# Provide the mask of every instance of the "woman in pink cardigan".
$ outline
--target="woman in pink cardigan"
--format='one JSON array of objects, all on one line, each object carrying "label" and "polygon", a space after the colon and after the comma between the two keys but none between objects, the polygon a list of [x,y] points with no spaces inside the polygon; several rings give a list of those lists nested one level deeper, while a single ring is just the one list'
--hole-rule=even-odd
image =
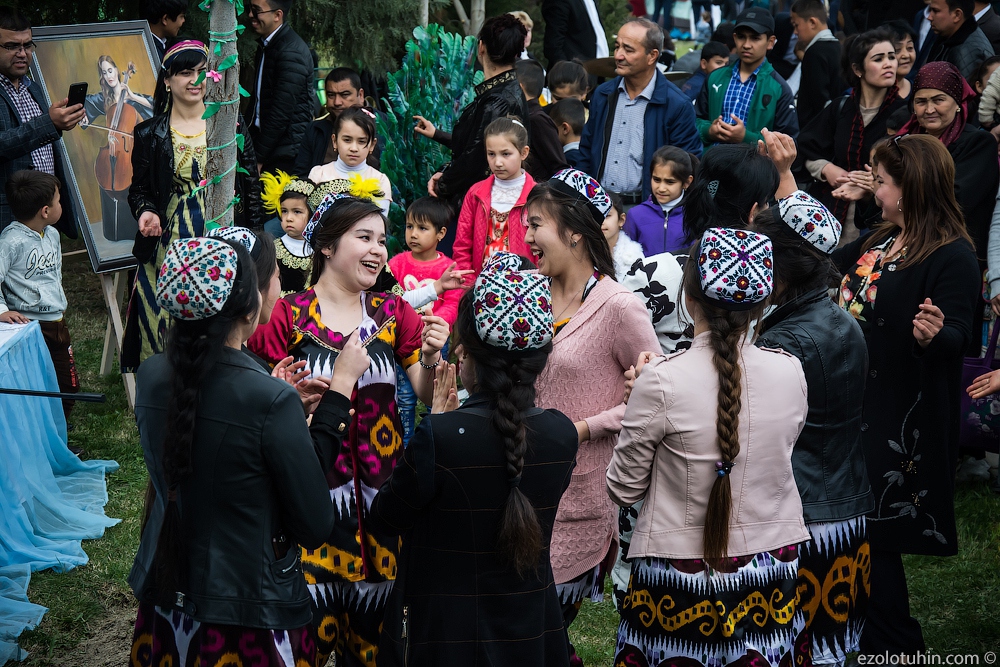
[{"label": "woman in pink cardigan", "polygon": [[[617,530],[617,510],[607,496],[604,476],[624,414],[624,374],[643,351],[660,349],[648,312],[636,296],[615,281],[612,254],[600,228],[612,203],[599,182],[580,171],[567,168],[533,189],[527,200],[527,227],[525,239],[541,273],[551,278],[552,306],[556,331],[548,363],[536,382],[538,406],[561,411],[576,423],[580,442],[575,471],[559,506],[552,534],[550,557],[567,629],[575,618],[584,598],[600,599],[605,574],[614,561]],[[582,664],[574,654],[572,664]]]}]

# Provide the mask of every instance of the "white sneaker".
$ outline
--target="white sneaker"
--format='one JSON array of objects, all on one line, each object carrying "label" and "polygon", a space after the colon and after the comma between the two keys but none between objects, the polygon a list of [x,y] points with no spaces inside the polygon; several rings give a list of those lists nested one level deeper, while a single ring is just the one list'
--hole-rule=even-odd
[{"label": "white sneaker", "polygon": [[962,482],[979,481],[989,481],[990,477],[990,467],[988,462],[984,459],[975,459],[971,457],[966,457],[961,463],[956,474],[956,481]]}]

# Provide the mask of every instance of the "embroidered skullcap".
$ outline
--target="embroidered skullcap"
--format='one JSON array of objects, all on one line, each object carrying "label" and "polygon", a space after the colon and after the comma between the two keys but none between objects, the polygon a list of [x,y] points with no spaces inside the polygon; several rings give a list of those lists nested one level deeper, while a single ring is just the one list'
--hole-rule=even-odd
[{"label": "embroidered skullcap", "polygon": [[508,252],[498,252],[490,258],[477,279],[474,288],[474,312],[476,328],[481,339],[489,345],[512,351],[522,351],[538,349],[549,343],[553,336],[554,325],[551,304],[551,295],[548,277],[539,274],[520,271],[521,257]]},{"label": "embroidered skullcap", "polygon": [[800,236],[822,252],[829,254],[835,250],[839,241],[842,229],[842,225],[824,205],[803,191],[799,190],[778,202],[779,217],[796,234]]},{"label": "embroidered skullcap", "polygon": [[348,195],[339,193],[330,193],[325,195],[315,208],[312,216],[306,226],[303,232],[303,236],[307,243],[311,246],[313,245],[313,236],[319,230],[322,217],[335,202],[346,199],[354,199]]},{"label": "embroidered skullcap", "polygon": [[158,304],[176,318],[186,320],[202,320],[218,314],[223,308],[233,289],[238,267],[238,259],[235,249],[227,243],[215,238],[200,237],[175,241],[169,247],[160,269],[156,285],[156,298]]},{"label": "embroidered skullcap", "polygon": [[256,260],[260,252],[260,247],[257,243],[257,237],[255,233],[244,227],[230,226],[216,228],[209,231],[205,234],[206,237],[217,238],[240,243],[246,248],[251,257]]},{"label": "embroidered skullcap", "polygon": [[612,203],[610,197],[598,181],[587,174],[576,169],[568,168],[556,173],[548,182],[552,188],[566,195],[587,203],[594,219],[601,225],[612,207]]},{"label": "embroidered skullcap", "polygon": [[703,234],[700,247],[699,266],[701,286],[704,294],[726,310],[747,310],[761,303],[771,294],[773,286],[773,258],[771,242],[767,236],[744,230],[728,228],[710,228]]},{"label": "embroidered skullcap", "polygon": [[206,46],[203,42],[196,40],[185,40],[175,44],[169,49],[165,53],[163,58],[161,67],[165,70],[169,69],[175,57],[180,53],[187,51],[199,51],[207,60],[208,56],[208,50]]}]

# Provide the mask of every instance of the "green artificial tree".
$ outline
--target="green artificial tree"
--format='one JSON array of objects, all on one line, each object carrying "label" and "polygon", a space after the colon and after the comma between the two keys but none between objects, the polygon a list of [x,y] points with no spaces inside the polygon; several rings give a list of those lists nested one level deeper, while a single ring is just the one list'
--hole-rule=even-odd
[{"label": "green artificial tree", "polygon": [[443,131],[450,131],[464,108],[474,97],[474,86],[482,81],[483,73],[475,69],[476,37],[450,33],[437,24],[431,24],[425,29],[418,26],[413,31],[413,38],[406,43],[406,53],[398,70],[388,75],[388,97],[384,101],[388,112],[377,119],[377,134],[386,141],[381,156],[381,169],[393,184],[393,202],[390,212],[391,251],[403,248],[405,209],[414,200],[427,194],[426,184],[435,171],[450,159],[451,153],[446,147],[428,138],[413,134],[413,116],[422,115]]}]

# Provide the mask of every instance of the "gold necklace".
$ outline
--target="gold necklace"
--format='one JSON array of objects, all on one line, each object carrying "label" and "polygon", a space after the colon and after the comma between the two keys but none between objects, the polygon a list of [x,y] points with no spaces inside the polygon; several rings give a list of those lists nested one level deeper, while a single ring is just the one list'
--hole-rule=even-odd
[{"label": "gold necklace", "polygon": [[172,126],[170,128],[172,132],[184,139],[194,139],[199,137],[205,134],[207,130],[203,130],[197,134],[191,135],[187,135],[182,133]]}]

